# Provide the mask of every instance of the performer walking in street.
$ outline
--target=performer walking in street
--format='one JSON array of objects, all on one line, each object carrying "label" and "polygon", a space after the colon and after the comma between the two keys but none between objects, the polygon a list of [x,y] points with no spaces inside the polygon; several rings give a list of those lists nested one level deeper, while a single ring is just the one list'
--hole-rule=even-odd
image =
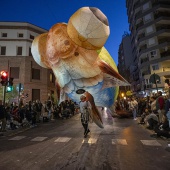
[{"label": "performer walking in street", "polygon": [[85,95],[81,95],[80,98],[81,102],[80,100],[80,108],[81,118],[81,122],[84,128],[84,137],[85,139],[90,131],[88,127],[88,123],[90,119],[90,115],[91,105],[89,101],[86,101],[86,97]]}]

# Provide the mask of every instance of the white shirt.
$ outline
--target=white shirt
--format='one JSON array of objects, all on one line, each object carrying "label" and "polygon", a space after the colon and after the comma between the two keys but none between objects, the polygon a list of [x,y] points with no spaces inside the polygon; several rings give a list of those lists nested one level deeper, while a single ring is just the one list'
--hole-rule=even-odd
[{"label": "white shirt", "polygon": [[138,106],[138,104],[136,100],[134,100],[130,102],[130,108],[133,109]]},{"label": "white shirt", "polygon": [[83,107],[91,108],[91,105],[89,101],[83,101],[85,102],[81,101],[80,104],[80,112],[83,113]]}]

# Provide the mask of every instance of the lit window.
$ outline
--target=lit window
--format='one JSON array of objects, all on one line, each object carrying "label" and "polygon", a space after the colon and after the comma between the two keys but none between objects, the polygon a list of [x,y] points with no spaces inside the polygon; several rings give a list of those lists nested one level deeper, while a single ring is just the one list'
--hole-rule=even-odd
[{"label": "lit window", "polygon": [[55,78],[54,80],[54,74],[52,73],[50,73],[50,82],[54,83]]}]

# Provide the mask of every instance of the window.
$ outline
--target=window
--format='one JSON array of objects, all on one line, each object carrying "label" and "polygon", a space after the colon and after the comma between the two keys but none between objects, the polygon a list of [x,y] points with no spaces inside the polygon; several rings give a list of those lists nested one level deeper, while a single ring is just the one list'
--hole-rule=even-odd
[{"label": "window", "polygon": [[0,55],[6,55],[6,47],[5,46],[1,46],[0,51]]},{"label": "window", "polygon": [[149,7],[149,3],[145,3],[143,6],[143,10],[147,10]]},{"label": "window", "polygon": [[155,38],[150,38],[148,42],[149,45],[151,45],[155,44]]},{"label": "window", "polygon": [[22,47],[17,47],[17,55],[22,55]]},{"label": "window", "polygon": [[7,37],[7,33],[2,33],[2,37]]},{"label": "window", "polygon": [[18,33],[18,37],[20,38],[23,37],[23,33]]},{"label": "window", "polygon": [[159,70],[159,67],[157,63],[156,65],[152,65],[152,69],[155,70]]},{"label": "window", "polygon": [[150,26],[146,28],[146,33],[149,33],[153,32],[153,26]]},{"label": "window", "polygon": [[36,101],[37,99],[40,100],[40,89],[32,89],[32,101]]},{"label": "window", "polygon": [[38,69],[32,68],[32,79],[36,80],[40,80],[40,69]]},{"label": "window", "polygon": [[147,21],[151,20],[151,14],[148,14],[144,16],[144,20]]},{"label": "window", "polygon": [[19,67],[10,67],[10,77],[14,78],[15,79],[19,79],[19,75],[20,69]]},{"label": "window", "polygon": [[30,34],[30,39],[34,39],[34,36]]},{"label": "window", "polygon": [[32,56],[31,49],[31,47],[29,47],[29,56]]},{"label": "window", "polygon": [[154,58],[157,54],[155,49],[154,51],[152,51],[150,52],[151,58]]}]

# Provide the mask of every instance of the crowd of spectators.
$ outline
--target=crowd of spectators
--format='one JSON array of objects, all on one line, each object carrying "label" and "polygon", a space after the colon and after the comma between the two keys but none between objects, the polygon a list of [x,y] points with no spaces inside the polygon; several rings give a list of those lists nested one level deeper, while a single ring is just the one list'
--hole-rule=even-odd
[{"label": "crowd of spectators", "polygon": [[[58,105],[50,100],[48,100],[42,103],[38,100],[32,102],[30,101],[24,104],[21,100],[18,106],[15,102],[10,104],[2,105],[2,101],[0,99],[0,127],[1,127],[0,131],[6,131],[6,129],[11,129],[13,130],[23,126],[28,126],[33,127],[37,126],[37,123],[50,121],[53,119],[67,119],[74,115],[74,114],[79,112],[79,106],[71,100],[66,100],[62,102]],[[129,97],[125,99],[118,99],[115,103],[116,112],[118,113],[122,110],[132,116],[135,121],[136,119],[140,125],[145,125],[147,129],[155,131],[152,137],[158,137],[163,136],[170,139],[170,94],[166,96],[162,96],[162,92],[160,91],[154,95],[141,98],[134,97]]]},{"label": "crowd of spectators", "polygon": [[138,121],[138,123],[143,125],[148,129],[153,131],[155,133],[150,136],[153,137],[159,137],[164,136],[162,137],[170,138],[170,95],[163,96],[161,91],[157,91],[159,92],[151,96],[136,98],[138,97],[129,97],[125,99],[124,98],[117,100],[115,108],[116,108],[117,113],[121,113],[120,110],[122,110],[126,111],[126,114],[133,116],[133,119]]},{"label": "crowd of spectators", "polygon": [[7,104],[3,105],[1,99],[0,102],[0,131],[3,132],[9,129],[13,130],[22,127],[27,126],[32,127],[36,127],[38,123],[43,122],[47,122],[56,119],[65,119],[69,118],[75,114],[78,113],[78,108],[76,104],[71,100],[66,100],[62,102],[58,105],[53,102],[50,100],[44,101],[46,102],[42,103],[38,100],[34,101],[31,101],[24,103],[21,100],[17,106],[17,102],[10,103],[12,104]]}]

